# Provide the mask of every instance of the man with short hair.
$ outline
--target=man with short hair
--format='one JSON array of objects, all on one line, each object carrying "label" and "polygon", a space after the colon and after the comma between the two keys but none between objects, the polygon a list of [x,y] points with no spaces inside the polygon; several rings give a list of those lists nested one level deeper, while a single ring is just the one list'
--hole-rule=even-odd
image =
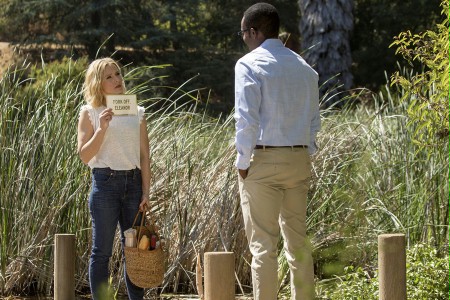
[{"label": "man with short hair", "polygon": [[291,274],[291,291],[292,299],[314,299],[314,276],[311,249],[306,233],[306,206],[311,174],[311,164],[310,155],[316,151],[315,137],[320,127],[318,75],[299,55],[285,47],[278,38],[280,20],[277,11],[272,5],[265,3],[257,3],[246,10],[241,22],[241,29],[238,33],[251,51],[237,61],[235,68],[235,104],[237,167],[242,210],[247,238],[252,257],[252,275],[254,300],[277,300],[278,283],[277,272],[277,247],[280,231],[284,239],[284,247]]}]

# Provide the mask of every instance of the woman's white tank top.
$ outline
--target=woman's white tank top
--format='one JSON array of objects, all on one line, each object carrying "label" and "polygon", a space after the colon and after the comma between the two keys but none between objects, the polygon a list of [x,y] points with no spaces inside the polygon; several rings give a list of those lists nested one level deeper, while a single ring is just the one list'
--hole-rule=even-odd
[{"label": "woman's white tank top", "polygon": [[[144,118],[144,108],[138,105],[138,114],[133,116],[113,116],[108,128],[106,131],[102,145],[97,153],[88,163],[90,168],[104,168],[108,167],[114,170],[130,170],[136,168],[140,168],[140,123]],[[105,106],[94,108],[90,105],[83,105],[80,112],[87,110],[95,133],[100,124],[99,115],[106,108]]]}]

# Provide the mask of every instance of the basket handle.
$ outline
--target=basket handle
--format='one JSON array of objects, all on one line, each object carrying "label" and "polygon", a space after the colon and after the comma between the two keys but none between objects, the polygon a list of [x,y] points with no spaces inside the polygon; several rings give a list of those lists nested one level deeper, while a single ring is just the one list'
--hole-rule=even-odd
[{"label": "basket handle", "polygon": [[[142,214],[142,219],[141,217],[140,227],[143,227],[144,225],[144,221],[146,218],[147,206],[144,206],[144,210],[142,211],[138,210],[133,222],[132,228],[135,227],[136,222],[138,217],[141,212]],[[142,230],[139,230],[138,239],[137,238],[136,248],[140,249],[139,248],[139,242],[142,236]],[[152,224],[156,235],[159,236],[158,231],[155,225],[154,221],[153,220]]]},{"label": "basket handle", "polygon": [[[136,224],[136,222],[138,217],[141,212],[139,209],[134,219],[132,226],[133,228]],[[146,206],[144,206],[144,211],[141,213],[143,213],[143,217],[146,215],[144,214],[146,211]],[[143,225],[142,223],[142,219],[141,221],[141,225]]]},{"label": "basket handle", "polygon": [[[140,226],[142,227],[144,225],[144,221],[145,217],[146,207],[143,208],[145,209],[141,212],[139,209],[134,219],[133,223],[132,228],[134,228],[138,217],[140,213],[142,213],[141,222]],[[136,244],[136,248],[140,249],[139,248],[139,242],[142,236],[142,230],[139,230],[138,238]]]}]

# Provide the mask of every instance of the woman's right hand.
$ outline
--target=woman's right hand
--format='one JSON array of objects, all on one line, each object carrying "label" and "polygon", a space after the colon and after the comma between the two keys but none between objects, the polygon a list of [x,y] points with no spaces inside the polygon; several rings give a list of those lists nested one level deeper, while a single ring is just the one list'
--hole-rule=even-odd
[{"label": "woman's right hand", "polygon": [[112,108],[106,108],[106,109],[102,111],[99,115],[100,123],[100,128],[103,130],[107,129],[109,126],[109,122],[111,121],[114,114],[112,111]]}]

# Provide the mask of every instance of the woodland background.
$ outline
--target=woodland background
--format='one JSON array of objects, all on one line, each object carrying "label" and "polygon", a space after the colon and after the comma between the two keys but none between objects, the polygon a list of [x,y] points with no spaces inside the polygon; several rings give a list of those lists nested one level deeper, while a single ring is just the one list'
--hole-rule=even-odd
[{"label": "woodland background", "polygon": [[[145,65],[172,64],[171,68],[165,70],[165,84],[175,86],[197,75],[187,88],[204,88],[202,98],[211,101],[213,110],[228,113],[234,104],[233,91],[233,70],[236,60],[245,53],[246,47],[236,33],[239,29],[243,11],[255,1],[227,0],[144,0],[89,1],[85,0],[61,1],[34,1],[0,0],[0,41],[29,45],[36,51],[31,55],[33,59],[40,59],[42,54],[46,62],[68,56],[75,59],[87,55],[91,59],[96,57],[113,55],[124,64]],[[429,28],[440,20],[440,0],[275,0],[271,2],[280,11],[283,32],[289,35],[289,47],[304,55],[306,60],[317,69],[321,77],[322,90],[344,91],[359,87],[367,88],[375,92],[386,82],[386,75],[398,70],[397,62],[400,58],[395,55],[395,49],[389,46],[393,41],[393,37],[406,30],[417,33]],[[342,97],[338,96],[327,100],[326,106],[338,101]]]}]

